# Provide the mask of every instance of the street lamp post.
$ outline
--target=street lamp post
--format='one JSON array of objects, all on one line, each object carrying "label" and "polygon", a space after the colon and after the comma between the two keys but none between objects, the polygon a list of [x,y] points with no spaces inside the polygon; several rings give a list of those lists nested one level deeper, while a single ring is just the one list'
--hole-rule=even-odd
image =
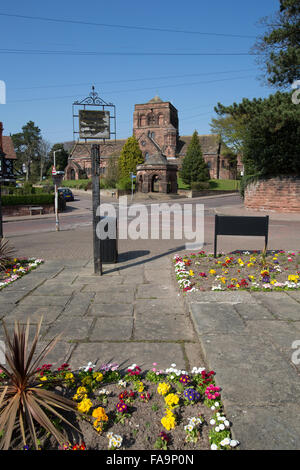
[{"label": "street lamp post", "polygon": [[[56,231],[58,231],[60,230],[59,225],[58,206],[58,193],[57,182],[57,178],[54,178],[55,196],[55,211],[56,227]],[[53,151],[53,168],[52,175],[55,176],[57,175],[56,168],[56,153],[61,151],[61,149],[60,149]]]}]

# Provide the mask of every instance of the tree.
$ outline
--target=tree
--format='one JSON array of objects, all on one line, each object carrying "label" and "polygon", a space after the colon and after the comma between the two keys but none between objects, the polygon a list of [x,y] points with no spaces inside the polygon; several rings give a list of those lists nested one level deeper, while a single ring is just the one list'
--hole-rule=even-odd
[{"label": "tree", "polygon": [[208,168],[203,157],[201,146],[198,135],[197,131],[194,131],[190,144],[188,146],[187,151],[182,163],[182,167],[180,175],[184,183],[191,186],[191,183],[196,182],[208,181],[210,176]]},{"label": "tree", "polygon": [[17,164],[16,169],[20,171],[25,163],[26,171],[26,182],[31,178],[31,170],[33,165],[40,162],[39,161],[40,156],[39,152],[39,148],[41,137],[41,131],[37,125],[36,127],[33,121],[29,121],[27,124],[22,127],[22,132],[11,135],[17,157]]},{"label": "tree", "polygon": [[51,146],[50,142],[42,138],[41,137],[39,144],[40,164],[40,181],[42,181],[43,177],[44,176],[49,165],[49,154]]},{"label": "tree", "polygon": [[224,107],[219,103],[216,109],[219,114],[229,115],[237,119],[247,119],[247,127],[245,132],[243,145],[244,149],[243,160],[246,176],[267,177],[282,175],[300,175],[300,156],[299,152],[300,144],[300,106],[297,106],[292,103],[290,93],[284,93],[278,92],[264,99],[260,98],[251,100],[245,99],[239,104],[234,103],[232,106]]},{"label": "tree", "polygon": [[[219,135],[222,142],[229,149],[234,153],[242,155],[243,153],[243,146],[246,128],[246,121],[242,118],[237,119],[230,115],[222,115],[218,118],[213,118],[211,124],[210,123],[212,133]],[[215,111],[218,112],[218,109]]]},{"label": "tree", "polygon": [[107,168],[106,178],[106,182],[109,187],[115,187],[115,186],[118,181],[118,164],[119,156],[115,155],[111,155],[109,158]]},{"label": "tree", "polygon": [[135,174],[137,165],[142,164],[144,160],[142,153],[140,149],[139,144],[135,136],[133,136],[128,138],[122,149],[120,157],[118,162],[119,178],[123,179],[129,177],[131,172]]},{"label": "tree", "polygon": [[270,85],[284,88],[289,87],[295,80],[299,79],[300,49],[300,0],[280,0],[280,9],[274,17],[264,18],[260,21],[267,27],[266,33],[258,39],[253,49],[254,52],[258,52],[260,56],[258,60],[262,66],[267,80]]},{"label": "tree", "polygon": [[65,149],[63,144],[61,143],[57,143],[52,146],[52,147],[50,151],[50,155],[49,166],[53,166],[54,164],[54,151],[58,151],[55,153],[56,169],[60,171],[64,171],[68,163],[69,154]]}]

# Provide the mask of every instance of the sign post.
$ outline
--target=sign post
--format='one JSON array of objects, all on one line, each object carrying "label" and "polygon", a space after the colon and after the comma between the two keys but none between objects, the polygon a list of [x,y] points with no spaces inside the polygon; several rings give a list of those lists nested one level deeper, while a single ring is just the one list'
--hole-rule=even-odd
[{"label": "sign post", "polygon": [[136,180],[136,176],[131,172],[130,174],[131,182],[131,201],[133,198],[133,182],[135,178]]},{"label": "sign post", "polygon": [[[74,142],[76,139],[76,134],[86,143],[94,139],[99,142],[105,143],[107,139],[111,139],[113,134],[116,140],[116,116],[115,105],[105,102],[98,94],[92,85],[92,91],[89,96],[80,101],[73,102],[73,132]],[[100,143],[94,143],[91,147],[91,164],[92,186],[93,218],[93,242],[94,264],[94,273],[98,275],[102,275],[101,240],[97,234],[97,226],[100,221]],[[104,250],[104,243],[102,246]]]},{"label": "sign post", "polygon": [[97,229],[97,225],[100,221],[100,215],[99,211],[100,205],[100,183],[99,179],[100,175],[100,148],[99,144],[93,144],[91,149],[92,179],[92,198],[93,220],[93,241],[94,263],[94,273],[98,275],[103,275],[101,253],[101,238],[98,239],[96,229]]}]

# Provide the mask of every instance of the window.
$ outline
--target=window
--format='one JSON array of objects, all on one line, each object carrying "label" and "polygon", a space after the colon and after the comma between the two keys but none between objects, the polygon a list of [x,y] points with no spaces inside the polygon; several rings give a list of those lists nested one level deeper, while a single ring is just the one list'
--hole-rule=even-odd
[{"label": "window", "polygon": [[153,131],[151,134],[151,138],[154,139],[155,139],[155,134]]},{"label": "window", "polygon": [[211,169],[211,162],[209,161],[208,160],[207,165],[208,169]]},{"label": "window", "polygon": [[144,156],[144,157],[146,161],[149,157],[149,153],[147,151]]}]

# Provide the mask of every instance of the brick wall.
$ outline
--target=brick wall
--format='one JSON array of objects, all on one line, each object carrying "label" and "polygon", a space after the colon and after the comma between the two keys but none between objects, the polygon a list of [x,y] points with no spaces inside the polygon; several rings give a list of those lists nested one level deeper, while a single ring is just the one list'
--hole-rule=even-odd
[{"label": "brick wall", "polygon": [[[14,205],[10,206],[3,206],[2,208],[2,212],[3,216],[11,217],[14,216],[26,216],[30,215],[30,212],[29,207],[33,207],[35,206],[17,205]],[[50,204],[52,205],[46,205],[40,206],[38,207],[43,207],[42,215],[43,214],[55,213],[54,212],[54,205]],[[38,209],[37,211],[33,211],[32,215],[39,215],[40,211]]]},{"label": "brick wall", "polygon": [[248,185],[245,190],[245,196],[244,203],[246,208],[257,210],[265,210],[277,212],[289,212],[300,213],[300,177],[278,177],[276,178],[260,180]]}]

